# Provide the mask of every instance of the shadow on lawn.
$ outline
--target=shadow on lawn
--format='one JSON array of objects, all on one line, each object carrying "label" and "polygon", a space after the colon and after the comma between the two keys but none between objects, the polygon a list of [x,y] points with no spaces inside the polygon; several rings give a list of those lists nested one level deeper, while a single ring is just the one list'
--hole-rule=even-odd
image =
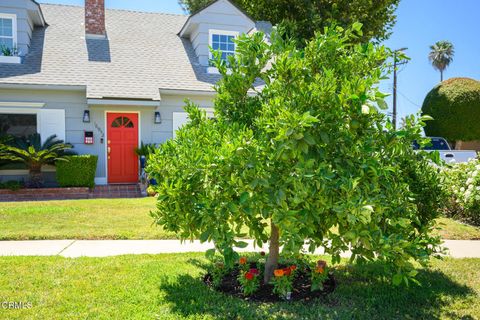
[{"label": "shadow on lawn", "polygon": [[[174,281],[166,279],[161,280],[160,288],[165,294],[165,299],[171,306],[171,311],[184,317],[208,315],[220,319],[349,319],[353,318],[388,319],[441,319],[441,308],[448,306],[448,301],[456,299],[464,299],[475,294],[471,288],[454,282],[446,275],[438,271],[426,270],[421,271],[417,277],[423,286],[401,287],[397,288],[393,287],[381,277],[380,271],[384,266],[377,263],[364,266],[357,266],[337,271],[336,275],[339,285],[337,289],[333,294],[310,303],[286,303],[266,304],[252,303],[219,293],[205,286],[202,280],[188,275],[181,275]],[[473,317],[456,315],[455,310],[449,310],[448,317],[459,319],[474,319]],[[190,261],[193,265],[202,266],[200,262]]]}]

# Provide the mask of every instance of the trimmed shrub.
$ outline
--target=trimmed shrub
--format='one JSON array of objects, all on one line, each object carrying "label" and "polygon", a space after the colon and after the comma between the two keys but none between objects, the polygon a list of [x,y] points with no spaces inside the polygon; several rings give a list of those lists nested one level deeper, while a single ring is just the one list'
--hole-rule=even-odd
[{"label": "trimmed shrub", "polygon": [[450,141],[462,140],[463,141],[480,140],[480,126],[478,125],[480,118],[480,82],[469,78],[452,78],[441,83],[435,87],[427,94],[422,107],[422,113],[433,117],[434,121],[428,121],[425,130],[426,135],[431,136],[440,136],[445,138]]},{"label": "trimmed shrub", "polygon": [[67,157],[67,161],[57,161],[56,166],[56,175],[58,183],[62,187],[87,187],[94,188],[94,181],[98,158],[98,156],[92,155],[79,155],[77,156],[71,156]]}]

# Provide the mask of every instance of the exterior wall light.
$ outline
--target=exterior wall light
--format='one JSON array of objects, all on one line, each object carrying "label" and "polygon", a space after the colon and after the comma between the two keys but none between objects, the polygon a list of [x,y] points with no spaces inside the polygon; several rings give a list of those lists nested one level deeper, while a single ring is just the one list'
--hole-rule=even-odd
[{"label": "exterior wall light", "polygon": [[156,111],[154,117],[154,123],[157,124],[161,124],[162,120],[161,121],[161,116],[160,112]]},{"label": "exterior wall light", "polygon": [[85,110],[83,116],[83,122],[86,123],[90,123],[90,112],[89,110]]}]

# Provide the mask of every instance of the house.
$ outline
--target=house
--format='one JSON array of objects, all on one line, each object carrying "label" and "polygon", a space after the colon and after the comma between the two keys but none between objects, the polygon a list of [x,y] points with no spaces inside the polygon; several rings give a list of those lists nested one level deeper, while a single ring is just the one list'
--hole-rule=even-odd
[{"label": "house", "polygon": [[[104,9],[104,0],[85,0],[85,7],[61,5],[40,4],[33,0],[0,0],[0,45],[11,50],[13,55],[0,55],[0,132],[21,135],[37,132],[45,139],[53,134],[72,144],[76,153],[98,155],[99,159],[96,175],[96,184],[133,183],[138,181],[138,160],[133,151],[140,143],[161,143],[173,136],[176,129],[188,120],[183,108],[185,99],[190,99],[211,112],[214,93],[213,85],[219,80],[218,71],[209,65],[210,53],[209,47],[221,49],[224,58],[235,53],[235,45],[232,40],[240,34],[268,27],[267,23],[257,23],[228,0],[218,0],[191,16]],[[26,177],[26,170],[0,170],[0,179],[7,180]]]}]

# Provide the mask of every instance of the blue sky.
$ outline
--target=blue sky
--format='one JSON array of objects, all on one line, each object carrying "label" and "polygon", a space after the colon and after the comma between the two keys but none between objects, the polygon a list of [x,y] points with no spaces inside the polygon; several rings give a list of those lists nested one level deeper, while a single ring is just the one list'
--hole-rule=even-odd
[{"label": "blue sky", "polygon": [[[444,75],[445,79],[458,76],[480,79],[480,49],[478,15],[480,11],[480,0],[401,0],[400,5],[397,11],[398,18],[392,36],[385,44],[393,49],[404,47],[408,47],[407,54],[411,57],[411,61],[398,73],[398,102],[399,116],[415,113],[419,110],[425,96],[432,87],[439,83],[440,74],[432,68],[427,58],[430,45],[439,40],[449,40],[454,44],[456,53],[454,60]],[[176,0],[137,0],[133,1],[117,0],[106,0],[106,7],[113,8],[146,11],[154,11],[183,14]],[[84,0],[39,0],[41,2],[83,5]],[[392,88],[391,81],[385,81],[382,85],[382,90],[390,92]]]}]

